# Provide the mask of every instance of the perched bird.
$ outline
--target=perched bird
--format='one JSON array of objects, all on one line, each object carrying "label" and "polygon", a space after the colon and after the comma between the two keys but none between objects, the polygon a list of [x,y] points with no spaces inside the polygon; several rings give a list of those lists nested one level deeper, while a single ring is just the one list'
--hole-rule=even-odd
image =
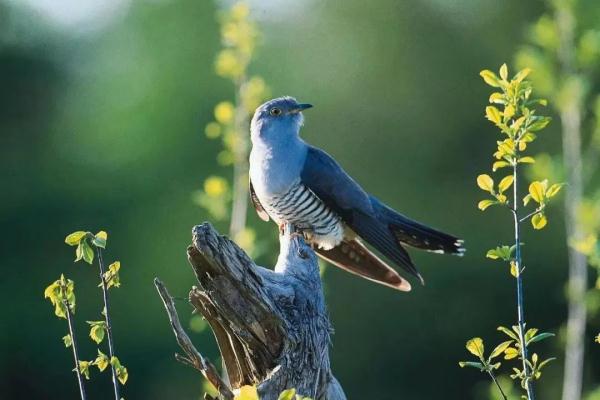
[{"label": "perched bird", "polygon": [[268,101],[257,108],[251,123],[250,186],[250,196],[258,215],[265,221],[272,219],[281,227],[286,223],[291,223],[304,234],[319,256],[341,268],[365,278],[402,291],[410,291],[411,284],[363,244],[363,240],[393,262],[424,282],[402,244],[432,252],[462,255],[464,251],[461,240],[412,220],[392,209],[362,189],[340,166],[332,157],[322,150],[308,144],[300,138],[299,133],[304,121],[302,112],[313,105],[298,103],[293,97],[282,97]]}]

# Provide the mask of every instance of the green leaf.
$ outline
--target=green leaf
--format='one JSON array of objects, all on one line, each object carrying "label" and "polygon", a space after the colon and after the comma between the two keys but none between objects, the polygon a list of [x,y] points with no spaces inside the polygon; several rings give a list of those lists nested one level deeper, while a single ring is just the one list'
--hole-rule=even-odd
[{"label": "green leaf", "polygon": [[494,200],[486,199],[484,200],[479,201],[478,206],[478,208],[482,211],[495,204],[498,204],[498,202]]},{"label": "green leaf", "polygon": [[64,343],[65,347],[67,347],[67,348],[72,346],[72,338],[70,334],[69,334],[65,336],[64,335],[62,339]]},{"label": "green leaf", "polygon": [[81,231],[76,231],[76,232],[69,234],[65,239],[65,243],[71,246],[75,246],[79,244],[82,238],[86,236],[87,232]]},{"label": "green leaf", "polygon": [[507,167],[511,164],[506,161],[497,161],[493,163],[492,169],[494,172],[501,168]]},{"label": "green leaf", "polygon": [[543,212],[541,212],[534,215],[531,220],[532,225],[534,229],[539,230],[543,229],[547,224],[547,219]]},{"label": "green leaf", "polygon": [[564,184],[560,183],[562,184],[554,184],[550,186],[546,192],[546,196],[547,198],[551,198],[555,196],[561,189]]},{"label": "green leaf", "polygon": [[502,193],[508,189],[512,184],[514,180],[514,179],[513,175],[509,175],[505,177],[499,182],[498,188],[500,193]]},{"label": "green leaf", "polygon": [[509,347],[505,349],[504,355],[504,359],[507,360],[513,359],[519,356],[520,355],[519,351],[515,348],[511,347]]},{"label": "green leaf", "polygon": [[550,362],[555,360],[557,359],[553,357],[548,359],[547,359],[541,362],[538,366],[538,370],[540,370],[546,365]]},{"label": "green leaf", "polygon": [[496,93],[492,93],[489,98],[489,103],[504,104],[506,103],[506,101],[503,94],[498,92],[494,92]]},{"label": "green leaf", "polygon": [[234,400],[259,400],[257,389],[255,386],[246,385],[241,387],[239,392],[234,398]]},{"label": "green leaf", "polygon": [[492,106],[487,106],[486,109],[486,118],[492,122],[498,125],[501,121],[501,115],[499,111],[496,107]]},{"label": "green leaf", "polygon": [[[116,261],[109,265],[107,270],[103,276],[108,289],[112,287],[120,287],[120,277],[119,273],[120,267],[120,261]],[[97,286],[102,288],[102,282]]]},{"label": "green leaf", "polygon": [[510,273],[513,277],[517,278],[518,276],[517,266],[515,262],[513,261],[511,261],[510,264]]},{"label": "green leaf", "polygon": [[89,335],[92,340],[98,344],[100,344],[104,338],[105,336],[106,326],[106,322],[104,321],[87,321],[87,323],[92,326],[91,327]]},{"label": "green leaf", "polygon": [[472,354],[480,358],[481,359],[483,359],[484,351],[484,346],[483,341],[480,337],[476,337],[471,339],[466,343],[466,349]]},{"label": "green leaf", "polygon": [[489,361],[496,357],[502,354],[513,342],[513,340],[509,340],[501,343],[497,346],[496,346],[489,357]]},{"label": "green leaf", "polygon": [[83,253],[84,255],[83,248],[83,243],[85,242],[80,242],[77,247],[76,252],[76,257],[75,262],[77,262],[83,259]]},{"label": "green leaf", "polygon": [[535,159],[534,158],[529,156],[524,156],[526,157],[521,157],[518,159],[518,163],[532,164],[535,163]]},{"label": "green leaf", "polygon": [[503,80],[507,80],[508,76],[508,69],[506,63],[503,63],[499,70],[500,76]]},{"label": "green leaf", "polygon": [[279,395],[278,400],[294,400],[296,396],[296,390],[292,388],[293,389],[289,389],[285,390]]},{"label": "green leaf", "polygon": [[494,182],[492,178],[488,175],[486,174],[482,174],[477,177],[477,183],[479,187],[483,190],[493,193],[493,188]]},{"label": "green leaf", "polygon": [[499,326],[497,329],[497,330],[502,332],[508,336],[512,339],[516,341],[520,340],[519,339],[517,335],[514,332],[507,328],[503,326]]},{"label": "green leaf", "polygon": [[547,338],[553,337],[556,336],[552,333],[540,333],[540,334],[532,337],[528,340],[526,339],[527,346],[528,345],[537,342],[538,342]]},{"label": "green leaf", "polygon": [[531,339],[538,331],[538,329],[536,328],[530,328],[532,329],[528,329],[526,333],[524,338],[526,343],[527,343],[529,339]]},{"label": "green leaf", "polygon": [[79,360],[78,362],[79,366],[79,370],[82,375],[88,380],[90,379],[90,374],[89,367],[91,364],[91,362],[89,361],[83,361]]},{"label": "green leaf", "polygon": [[484,70],[480,72],[480,75],[487,84],[493,87],[501,87],[499,80],[495,73],[489,70]]},{"label": "green leaf", "polygon": [[459,366],[462,368],[467,367],[471,367],[476,368],[482,371],[486,368],[484,366],[482,363],[478,362],[461,361],[460,363],[459,361]]},{"label": "green leaf", "polygon": [[529,189],[529,195],[530,193],[532,199],[538,203],[542,204],[544,200],[545,190],[543,183],[538,181],[535,181],[530,184]]},{"label": "green leaf", "polygon": [[98,355],[96,359],[94,360],[93,364],[97,366],[100,371],[102,372],[107,368],[110,363],[108,356],[102,352],[98,349]]},{"label": "green leaf", "polygon": [[125,385],[128,379],[128,373],[127,368],[122,365],[121,364],[119,360],[116,356],[113,356],[110,361],[110,363],[113,367],[115,370],[117,377],[117,378],[122,385]]},{"label": "green leaf", "polygon": [[106,247],[107,239],[107,233],[104,231],[99,231],[94,237],[91,243],[97,247],[104,249]]},{"label": "green leaf", "polygon": [[84,261],[91,265],[93,261],[94,257],[94,253],[93,248],[89,245],[87,241],[82,241],[80,245],[84,246],[82,250],[83,254],[82,256]]},{"label": "green leaf", "polygon": [[547,117],[541,117],[541,118],[528,127],[528,131],[535,132],[543,129],[548,125],[551,120],[551,118]]},{"label": "green leaf", "polygon": [[522,81],[530,74],[531,70],[530,68],[525,68],[517,73],[513,79],[515,81],[519,83]]}]

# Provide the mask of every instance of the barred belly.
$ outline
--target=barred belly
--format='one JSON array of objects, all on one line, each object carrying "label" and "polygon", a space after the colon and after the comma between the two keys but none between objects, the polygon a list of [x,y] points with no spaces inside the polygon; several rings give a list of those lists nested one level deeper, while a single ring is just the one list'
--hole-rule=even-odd
[{"label": "barred belly", "polygon": [[279,224],[286,222],[294,224],[298,228],[303,230],[309,241],[318,245],[318,247],[327,250],[331,249],[339,244],[343,239],[344,228],[340,217],[331,210],[309,189],[298,181],[291,186],[287,192],[281,195],[273,195],[263,202],[263,206],[272,219]]}]

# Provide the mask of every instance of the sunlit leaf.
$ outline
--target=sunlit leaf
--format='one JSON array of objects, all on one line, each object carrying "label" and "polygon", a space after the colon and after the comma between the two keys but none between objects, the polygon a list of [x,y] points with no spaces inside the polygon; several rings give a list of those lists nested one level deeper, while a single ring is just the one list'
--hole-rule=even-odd
[{"label": "sunlit leaf", "polygon": [[531,220],[532,226],[537,230],[543,229],[547,224],[547,220],[546,216],[542,213],[541,212],[534,215]]},{"label": "sunlit leaf", "polygon": [[535,181],[530,184],[529,189],[529,195],[530,193],[532,199],[538,203],[543,203],[544,199],[545,190],[543,185],[540,181]]},{"label": "sunlit leaf", "polygon": [[493,200],[487,199],[479,201],[478,206],[479,209],[483,211],[489,207],[493,205],[498,203],[498,202]]},{"label": "sunlit leaf", "polygon": [[65,239],[65,243],[71,246],[75,246],[78,245],[82,238],[86,236],[87,232],[81,231],[76,231],[76,232],[69,234]]},{"label": "sunlit leaf", "polygon": [[479,187],[483,190],[493,193],[493,188],[494,182],[492,178],[488,175],[486,174],[482,174],[477,177],[477,183]]},{"label": "sunlit leaf", "polygon": [[493,350],[489,357],[490,360],[502,354],[513,342],[513,340],[509,340],[501,343]]},{"label": "sunlit leaf", "polygon": [[501,193],[507,190],[512,184],[514,180],[514,176],[513,175],[509,175],[505,177],[499,182],[498,188],[500,192]]},{"label": "sunlit leaf", "polygon": [[493,163],[492,169],[494,172],[498,170],[500,168],[502,168],[510,166],[510,165],[511,164],[506,161],[497,161]]},{"label": "sunlit leaf", "polygon": [[498,78],[495,73],[489,70],[484,70],[480,72],[480,75],[484,80],[487,84],[493,87],[499,87],[501,86]]},{"label": "sunlit leaf", "polygon": [[524,69],[520,71],[514,76],[513,80],[519,83],[522,81],[530,74],[531,70],[530,68],[524,68]]},{"label": "sunlit leaf", "polygon": [[519,339],[517,335],[514,332],[507,328],[503,326],[499,326],[497,329],[497,330],[502,332],[508,336],[516,341],[520,340]]},{"label": "sunlit leaf", "polygon": [[501,115],[499,111],[496,107],[492,106],[487,106],[486,109],[486,118],[492,122],[498,125],[501,121]]},{"label": "sunlit leaf", "polygon": [[504,354],[504,358],[505,360],[509,360],[515,358],[519,356],[519,352],[516,348],[510,347],[509,347],[505,349]]},{"label": "sunlit leaf", "polygon": [[499,70],[500,76],[503,80],[507,80],[508,76],[508,69],[506,63],[503,63]]},{"label": "sunlit leaf", "polygon": [[104,231],[99,231],[94,237],[91,242],[96,246],[103,249],[106,247],[107,239],[107,233]]},{"label": "sunlit leaf", "polygon": [[531,337],[528,341],[526,338],[526,342],[528,345],[533,343],[538,342],[547,338],[553,337],[556,336],[552,333],[548,333],[544,332],[545,333],[540,333],[539,335]]},{"label": "sunlit leaf", "polygon": [[97,358],[94,360],[93,364],[96,365],[101,372],[105,370],[108,366],[110,363],[108,356],[102,352],[99,349],[97,350],[98,354]]},{"label": "sunlit leaf", "polygon": [[466,349],[471,353],[476,356],[480,358],[483,358],[484,352],[484,346],[483,341],[480,337],[476,337],[471,339],[466,343]]},{"label": "sunlit leaf", "polygon": [[242,386],[239,390],[239,392],[234,398],[234,400],[259,400],[257,389],[255,386],[254,386],[244,385],[246,386]]},{"label": "sunlit leaf", "polygon": [[71,347],[72,343],[72,338],[70,334],[67,335],[62,338],[62,339],[66,348]]},{"label": "sunlit leaf", "polygon": [[529,156],[524,156],[526,157],[520,157],[518,160],[519,163],[531,164],[535,163],[535,159],[533,157]]},{"label": "sunlit leaf", "polygon": [[554,184],[550,186],[546,192],[546,197],[549,198],[554,197],[561,189],[564,184]]},{"label": "sunlit leaf", "polygon": [[289,389],[285,390],[279,395],[278,400],[295,400],[296,396],[296,390],[292,388],[293,389]]},{"label": "sunlit leaf", "polygon": [[482,371],[483,371],[485,367],[484,366],[483,364],[479,362],[462,361],[458,363],[461,368],[467,367],[471,367],[476,368]]}]

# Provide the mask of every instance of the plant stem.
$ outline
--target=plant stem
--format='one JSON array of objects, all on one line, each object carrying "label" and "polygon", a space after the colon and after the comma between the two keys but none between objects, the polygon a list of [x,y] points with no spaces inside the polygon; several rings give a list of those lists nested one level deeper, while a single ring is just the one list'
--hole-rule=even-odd
[{"label": "plant stem", "polygon": [[494,374],[492,371],[488,371],[488,373],[495,384],[500,392],[502,397],[504,400],[508,400],[508,399],[502,388],[499,383]]},{"label": "plant stem", "polygon": [[[568,245],[569,274],[568,283],[568,314],[562,400],[572,400],[581,398],[583,373],[585,339],[586,313],[585,296],[587,289],[587,260],[585,255]],[[569,184],[566,189],[565,204],[565,223],[567,240],[576,242],[584,238],[583,229],[577,215],[584,191],[581,146],[581,93],[570,97],[559,109],[562,127],[563,158]],[[576,21],[572,7],[568,5],[556,5],[555,16],[559,35],[561,39],[558,54],[563,82],[576,77],[577,72],[575,68],[575,39]]]},{"label": "plant stem", "polygon": [[69,302],[64,298],[66,298],[64,289],[61,285],[61,289],[63,298],[63,303],[66,309],[66,315],[68,324],[69,334],[71,338],[71,347],[72,347],[75,365],[75,369],[78,382],[79,389],[80,395],[81,400],[86,400],[86,394],[82,375],[80,371],[79,364],[79,359],[74,329],[72,318],[72,315]]},{"label": "plant stem", "polygon": [[[514,225],[515,247],[515,254],[517,289],[517,303],[518,323],[519,337],[521,344],[520,349],[523,368],[523,372],[525,375],[527,396],[528,400],[534,400],[535,397],[533,389],[533,385],[530,379],[530,372],[527,364],[528,354],[525,339],[525,316],[522,273],[521,243],[520,236],[520,221],[518,211],[519,204],[518,185],[518,163],[516,160],[513,166],[513,215]],[[517,154],[516,159],[519,159]]]},{"label": "plant stem", "polygon": [[101,282],[102,286],[104,307],[104,313],[106,324],[107,338],[109,350],[109,355],[111,362],[111,369],[115,400],[119,400],[121,399],[120,395],[119,382],[118,382],[116,370],[112,362],[115,353],[112,332],[112,328],[109,311],[109,298],[107,285],[104,278],[105,270],[101,248],[97,247],[97,251],[100,275]]}]

